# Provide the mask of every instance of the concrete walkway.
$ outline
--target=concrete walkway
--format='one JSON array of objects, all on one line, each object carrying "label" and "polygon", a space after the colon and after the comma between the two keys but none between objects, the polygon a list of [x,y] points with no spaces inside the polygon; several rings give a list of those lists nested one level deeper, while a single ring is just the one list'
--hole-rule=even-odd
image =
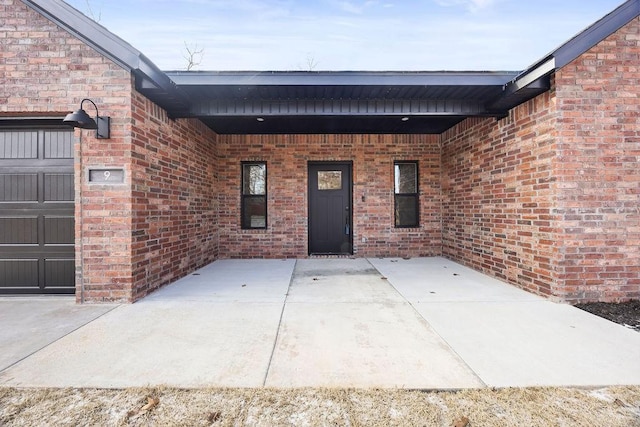
[{"label": "concrete walkway", "polygon": [[640,383],[640,334],[567,305],[558,304],[530,294],[442,258],[386,259],[225,260],[218,261],[130,306],[78,306],[68,298],[0,298],[0,386],[119,387],[158,385],[185,387],[229,386],[234,387],[391,387],[441,389],[494,386],[597,386]]}]

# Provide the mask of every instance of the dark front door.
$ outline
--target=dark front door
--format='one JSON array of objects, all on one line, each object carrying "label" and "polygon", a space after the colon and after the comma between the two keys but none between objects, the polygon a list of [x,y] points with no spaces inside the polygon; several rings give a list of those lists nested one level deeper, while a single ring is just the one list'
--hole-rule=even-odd
[{"label": "dark front door", "polygon": [[309,254],[352,254],[352,248],[351,167],[351,163],[309,163],[309,170]]},{"label": "dark front door", "polygon": [[75,289],[74,214],[74,172],[73,131],[69,129],[0,129],[0,294],[74,293]]}]

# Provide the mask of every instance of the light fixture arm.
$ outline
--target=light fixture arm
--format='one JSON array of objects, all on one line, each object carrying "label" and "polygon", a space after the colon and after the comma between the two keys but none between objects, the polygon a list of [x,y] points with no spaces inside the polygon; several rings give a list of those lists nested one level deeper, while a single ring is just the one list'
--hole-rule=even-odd
[{"label": "light fixture arm", "polygon": [[[104,116],[100,116],[97,105],[90,99],[85,98],[81,100],[80,109],[68,114],[63,121],[64,124],[83,129],[96,129],[96,139],[106,139],[110,138],[110,117]],[[84,101],[90,102],[96,110],[95,120],[90,117],[83,108]]]},{"label": "light fixture arm", "polygon": [[81,102],[80,107],[81,111],[83,108],[83,103],[86,101],[90,102],[94,107],[96,110],[96,120],[99,116],[98,108],[97,106],[92,100],[88,98],[83,98]]}]

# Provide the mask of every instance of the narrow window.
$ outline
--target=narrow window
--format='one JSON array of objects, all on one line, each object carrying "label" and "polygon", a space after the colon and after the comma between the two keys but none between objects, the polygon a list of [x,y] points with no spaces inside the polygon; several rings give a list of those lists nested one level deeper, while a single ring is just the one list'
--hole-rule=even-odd
[{"label": "narrow window", "polygon": [[242,214],[241,223],[243,229],[267,229],[267,170],[265,162],[242,162]]},{"label": "narrow window", "polygon": [[394,163],[394,214],[396,227],[415,227],[419,226],[419,207],[418,184],[418,163],[415,161],[398,161]]}]

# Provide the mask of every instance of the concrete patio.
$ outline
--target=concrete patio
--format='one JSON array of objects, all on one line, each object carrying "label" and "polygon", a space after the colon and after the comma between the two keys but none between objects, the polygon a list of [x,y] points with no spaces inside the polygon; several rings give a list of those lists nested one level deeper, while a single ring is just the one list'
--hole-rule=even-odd
[{"label": "concrete patio", "polygon": [[391,387],[429,389],[452,389],[472,387],[569,386],[597,386],[640,383],[640,334],[575,308],[546,300],[442,258],[386,259],[335,259],[285,260],[219,260],[132,305],[76,305],[71,298],[0,298],[0,385],[56,387],[124,387],[158,385],[185,387]]}]

